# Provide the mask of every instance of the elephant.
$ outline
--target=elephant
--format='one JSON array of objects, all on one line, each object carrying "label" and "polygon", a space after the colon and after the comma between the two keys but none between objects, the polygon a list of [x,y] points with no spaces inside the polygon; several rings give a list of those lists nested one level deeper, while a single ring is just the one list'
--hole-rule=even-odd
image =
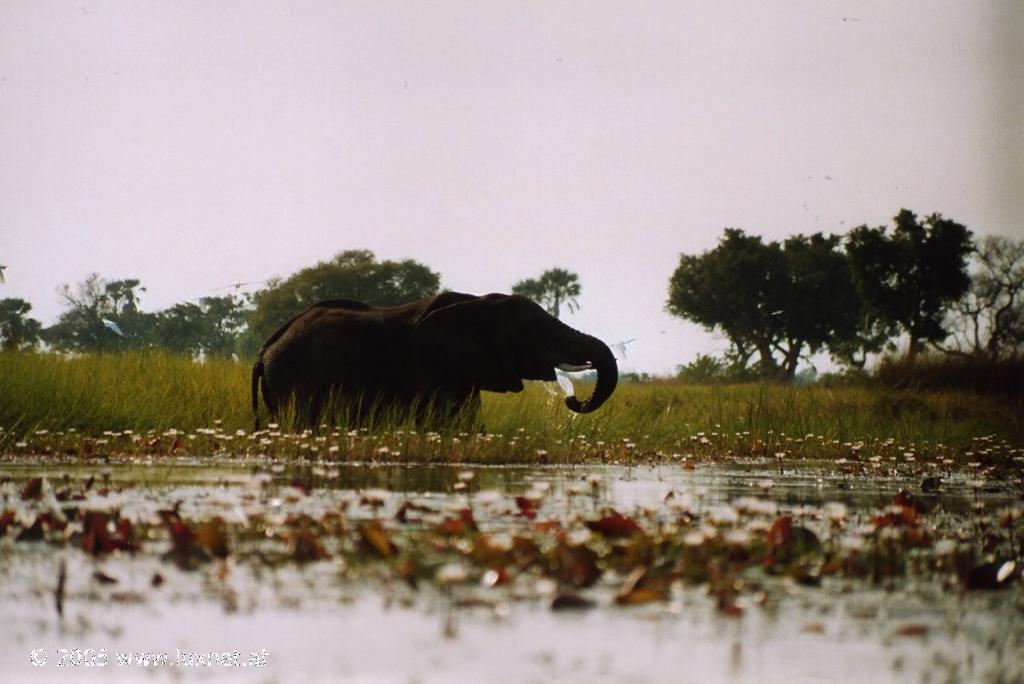
[{"label": "elephant", "polygon": [[340,400],[350,423],[363,423],[382,409],[417,420],[443,423],[454,416],[477,416],[480,391],[518,392],[524,389],[522,380],[556,380],[555,368],[565,371],[597,370],[597,380],[592,396],[581,402],[573,393],[564,399],[571,412],[588,413],[600,407],[617,388],[618,370],[614,355],[606,344],[559,321],[530,299],[519,295],[493,294],[478,296],[450,291],[399,306],[379,307],[343,299],[320,302],[299,313],[270,336],[258,352],[251,374],[252,406],[259,431],[259,391],[272,417],[291,404],[299,422],[315,429],[330,400]]}]

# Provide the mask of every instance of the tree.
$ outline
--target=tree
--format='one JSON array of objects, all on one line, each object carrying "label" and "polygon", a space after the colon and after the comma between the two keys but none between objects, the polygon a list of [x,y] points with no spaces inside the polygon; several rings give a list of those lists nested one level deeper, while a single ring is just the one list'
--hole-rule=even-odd
[{"label": "tree", "polygon": [[6,298],[0,301],[0,345],[5,350],[32,349],[38,344],[40,338],[41,324],[37,319],[26,317],[31,308],[31,304],[19,298]]},{"label": "tree", "polygon": [[870,355],[879,353],[888,348],[894,351],[895,345],[891,342],[898,332],[897,326],[880,318],[876,313],[872,311],[858,298],[856,304],[856,322],[854,332],[850,335],[833,339],[828,345],[829,353],[833,360],[849,369],[863,370]]},{"label": "tree", "polygon": [[137,279],[106,281],[95,272],[79,283],[74,292],[67,283],[57,290],[67,307],[60,315],[56,324],[44,330],[42,335],[45,340],[60,351],[110,351],[151,346],[155,318],[153,314],[144,313],[138,310],[139,293],[146,290]]},{"label": "tree", "polygon": [[730,340],[729,360],[735,369],[746,369],[753,354],[757,354],[760,374],[790,380],[794,377],[797,365],[806,352],[813,353],[836,340],[850,338],[856,327],[856,296],[845,255],[838,250],[840,238],[818,233],[810,236],[796,235],[781,244],[777,242],[764,243],[760,237],[746,235],[741,229],[726,229],[716,248],[698,255],[681,255],[679,264],[670,281],[667,309],[670,313],[696,322],[709,330],[721,330]]},{"label": "tree", "polygon": [[243,300],[231,295],[219,297],[209,297],[200,299],[200,305],[204,312],[204,320],[207,332],[202,347],[204,354],[227,356],[237,351],[240,339],[246,328],[246,319],[249,313]]},{"label": "tree", "polygon": [[993,358],[1007,357],[1024,354],[1024,241],[1015,241],[999,236],[987,236],[979,244],[973,258],[974,271],[969,289],[955,305],[946,325],[951,334],[949,343],[936,345],[943,351],[956,354],[971,354]]},{"label": "tree", "polygon": [[903,208],[894,219],[895,227],[891,234],[884,226],[873,228],[861,226],[851,231],[847,237],[846,244],[855,283],[869,317],[882,326],[889,325],[897,326],[909,336],[908,356],[913,359],[926,342],[937,343],[946,338],[949,332],[944,325],[944,318],[950,306],[965,294],[970,284],[967,268],[967,259],[973,249],[970,231],[962,225],[936,214],[929,215],[921,223],[913,212]]},{"label": "tree", "polygon": [[782,246],[789,272],[789,281],[785,290],[787,299],[782,314],[786,335],[785,343],[776,347],[783,355],[783,366],[787,379],[793,379],[802,350],[801,339],[811,353],[815,353],[826,347],[842,344],[856,336],[860,322],[860,300],[855,290],[847,256],[841,249],[842,238],[838,236],[827,236],[817,233],[807,237],[800,235],[787,239]]},{"label": "tree", "polygon": [[236,351],[239,339],[244,329],[246,312],[241,299],[230,295],[222,297],[209,297],[200,299],[198,304],[190,302],[180,303],[158,313],[154,333],[154,340],[157,345],[174,352],[192,355],[212,355],[227,356]]},{"label": "tree", "polygon": [[539,278],[522,280],[512,286],[512,292],[529,298],[541,305],[552,315],[556,318],[560,316],[561,305],[565,304],[570,313],[578,310],[578,300],[581,290],[577,274],[561,268],[553,268],[543,272]]},{"label": "tree", "polygon": [[726,377],[728,372],[728,366],[726,362],[711,355],[703,354],[698,354],[693,362],[686,364],[677,365],[677,379],[694,384],[709,384],[723,381]]},{"label": "tree", "polygon": [[422,264],[410,259],[399,261],[377,261],[374,254],[367,250],[349,250],[338,254],[332,259],[301,270],[284,280],[273,279],[265,289],[258,291],[251,296],[253,308],[249,318],[249,331],[245,341],[246,352],[252,353],[278,328],[299,312],[317,302],[332,299],[350,299],[378,306],[393,306],[438,294],[441,276]]}]

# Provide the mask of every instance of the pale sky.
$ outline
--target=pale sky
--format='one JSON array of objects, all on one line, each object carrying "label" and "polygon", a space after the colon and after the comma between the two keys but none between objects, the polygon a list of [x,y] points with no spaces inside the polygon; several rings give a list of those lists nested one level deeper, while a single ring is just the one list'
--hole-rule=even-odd
[{"label": "pale sky", "polygon": [[56,289],[98,271],[106,279],[138,277],[148,289],[141,303],[147,311],[217,293],[227,284],[287,275],[345,249],[370,248],[381,258],[416,258],[440,273],[445,288],[476,293],[508,291],[514,282],[557,265],[578,272],[582,285],[581,310],[566,321],[611,343],[632,338],[624,369],[664,373],[726,343],[664,312],[668,282],[681,254],[711,249],[726,226],[777,239],[799,232],[843,232],[859,224],[887,225],[900,208],[942,213],[980,234],[1024,235],[1024,2],[743,2],[353,2],[0,0],[0,263],[8,266],[0,297],[22,297],[46,325],[61,311]]}]

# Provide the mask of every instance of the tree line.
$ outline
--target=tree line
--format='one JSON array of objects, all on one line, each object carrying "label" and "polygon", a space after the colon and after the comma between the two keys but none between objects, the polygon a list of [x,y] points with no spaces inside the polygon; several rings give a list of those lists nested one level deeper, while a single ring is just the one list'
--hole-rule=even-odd
[{"label": "tree line", "polygon": [[[138,305],[146,289],[138,279],[106,280],[94,272],[74,287],[65,284],[57,291],[64,305],[55,325],[46,327],[30,316],[31,304],[19,298],[0,299],[0,342],[6,350],[47,348],[58,352],[107,352],[146,349],[158,349],[195,356],[253,356],[265,339],[302,309],[324,300],[349,299],[387,307],[439,294],[441,275],[415,260],[379,260],[368,250],[349,250],[285,278],[273,278],[254,292],[205,297],[155,312],[143,312]],[[578,275],[556,268],[513,285],[512,290],[531,297],[557,317],[563,307],[575,311],[580,290]]]},{"label": "tree line", "polygon": [[948,354],[996,359],[1024,356],[1024,242],[991,235],[976,243],[968,228],[936,213],[922,218],[903,208],[890,226],[858,226],[843,236],[817,233],[768,242],[737,229],[726,229],[715,248],[696,255],[682,255],[669,284],[668,312],[725,335],[730,344],[723,360],[704,355],[680,368],[680,374],[695,380],[716,377],[764,377],[793,379],[799,361],[824,350],[844,368],[862,369],[870,355],[895,350],[903,340],[909,361],[926,349]]},{"label": "tree line", "polygon": [[[768,378],[793,379],[800,361],[826,351],[840,366],[861,369],[871,355],[894,350],[902,340],[911,359],[927,348],[947,354],[995,359],[1024,356],[1024,242],[991,235],[977,242],[966,227],[937,213],[921,218],[904,208],[889,226],[860,226],[843,235],[798,234],[781,241],[768,241],[735,228],[726,228],[715,247],[700,254],[682,254],[668,285],[667,312],[724,335],[730,344],[723,359],[705,355],[679,368],[681,376],[696,380]],[[378,260],[370,250],[349,250],[285,278],[273,278],[253,292],[204,297],[150,313],[139,308],[145,288],[138,279],[106,280],[94,273],[76,285],[59,288],[64,307],[55,324],[46,328],[30,316],[31,304],[20,299],[0,299],[0,342],[5,350],[45,348],[62,352],[104,352],[135,349],[160,349],[196,356],[250,356],[280,326],[305,307],[328,299],[349,299],[386,307],[437,294],[441,289],[441,275],[415,260]],[[514,283],[512,291],[535,300],[556,317],[577,310],[581,287],[577,273],[554,267],[539,276]]]}]

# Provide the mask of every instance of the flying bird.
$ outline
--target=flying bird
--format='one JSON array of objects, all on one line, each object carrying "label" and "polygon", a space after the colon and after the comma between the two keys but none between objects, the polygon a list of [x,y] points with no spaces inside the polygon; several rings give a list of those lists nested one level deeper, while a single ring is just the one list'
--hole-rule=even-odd
[{"label": "flying bird", "polygon": [[556,376],[556,380],[559,386],[562,390],[565,396],[574,396],[575,392],[572,382],[566,373],[557,368],[555,372]]},{"label": "flying bird", "polygon": [[215,288],[214,291],[219,291],[232,288],[239,289],[244,286],[263,284],[267,281],[252,281],[248,282],[238,282],[234,283],[221,287]]},{"label": "flying bird", "polygon": [[105,318],[101,319],[103,324],[119,336],[124,337],[124,334],[116,322]]},{"label": "flying bird", "polygon": [[5,281],[4,273],[4,269],[6,269],[6,265],[0,265],[0,283],[4,283]]},{"label": "flying bird", "polygon": [[632,338],[610,345],[611,348],[615,354],[623,359],[627,359],[626,349],[627,345],[637,340],[635,338]]}]

